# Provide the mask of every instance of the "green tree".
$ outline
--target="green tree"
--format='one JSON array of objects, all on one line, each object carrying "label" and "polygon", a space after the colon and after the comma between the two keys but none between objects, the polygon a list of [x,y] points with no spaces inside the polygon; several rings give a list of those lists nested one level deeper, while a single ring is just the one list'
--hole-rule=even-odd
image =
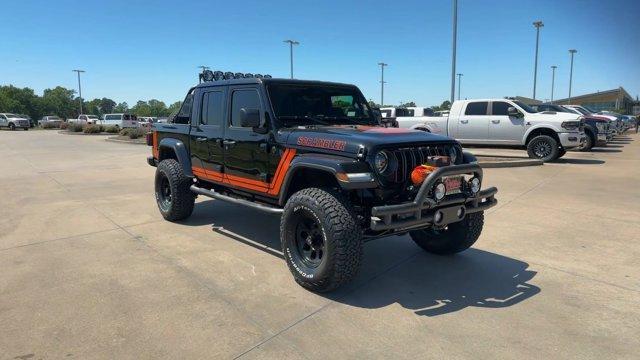
[{"label": "green tree", "polygon": [[42,116],[40,111],[41,103],[39,98],[31,88],[18,88],[11,85],[6,86],[0,86],[0,111],[22,114],[26,114],[30,116],[34,119],[36,119]]},{"label": "green tree", "polygon": [[398,106],[400,107],[416,107],[416,106],[415,102],[411,101],[409,102],[403,103]]},{"label": "green tree", "polygon": [[103,114],[111,113],[113,112],[116,105],[116,103],[114,100],[104,97],[100,100],[100,104],[99,106],[102,113]]},{"label": "green tree", "polygon": [[181,101],[177,101],[170,105],[167,110],[167,116],[170,116],[176,114],[179,110],[182,104],[182,102]]},{"label": "green tree", "polygon": [[126,102],[122,102],[120,103],[119,103],[114,107],[112,111],[115,113],[122,113],[127,112],[129,111],[129,107],[127,103]]},{"label": "green tree", "polygon": [[79,109],[79,105],[74,96],[75,91],[59,86],[53,89],[45,89],[42,98],[42,108],[44,115],[57,115],[64,118],[73,118],[77,116]]}]

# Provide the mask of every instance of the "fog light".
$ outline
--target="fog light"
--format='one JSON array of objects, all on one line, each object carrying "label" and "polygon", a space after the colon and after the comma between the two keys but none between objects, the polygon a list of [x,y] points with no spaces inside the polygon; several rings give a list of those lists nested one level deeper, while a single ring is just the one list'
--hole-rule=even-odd
[{"label": "fog light", "polygon": [[438,211],[434,214],[434,223],[440,223],[442,220],[443,216],[442,212]]},{"label": "fog light", "polygon": [[478,193],[480,189],[480,182],[479,178],[475,177],[471,179],[469,183],[471,192],[474,194]]},{"label": "fog light", "polygon": [[445,183],[438,183],[434,188],[434,198],[438,201],[442,200],[444,197],[446,193],[446,188],[444,184]]}]

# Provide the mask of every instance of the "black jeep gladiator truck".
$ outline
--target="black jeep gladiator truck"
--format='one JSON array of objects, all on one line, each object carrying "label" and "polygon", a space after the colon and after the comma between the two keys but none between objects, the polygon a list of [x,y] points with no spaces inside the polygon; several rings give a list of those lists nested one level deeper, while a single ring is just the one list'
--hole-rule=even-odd
[{"label": "black jeep gladiator truck", "polygon": [[180,110],[169,123],[155,123],[146,140],[153,149],[147,163],[156,167],[155,196],[162,216],[168,221],[177,221],[191,216],[196,196],[201,195],[246,206],[281,215],[280,236],[284,258],[296,281],[304,287],[319,292],[332,290],[354,277],[361,263],[363,242],[371,239],[407,233],[423,250],[438,254],[454,254],[474,245],[482,230],[485,210],[495,205],[496,187],[481,190],[482,170],[470,153],[463,152],[460,144],[453,139],[420,131],[380,126],[380,115],[372,110],[357,86],[338,83],[268,78],[246,74],[223,80],[205,73],[203,82],[189,90]]}]

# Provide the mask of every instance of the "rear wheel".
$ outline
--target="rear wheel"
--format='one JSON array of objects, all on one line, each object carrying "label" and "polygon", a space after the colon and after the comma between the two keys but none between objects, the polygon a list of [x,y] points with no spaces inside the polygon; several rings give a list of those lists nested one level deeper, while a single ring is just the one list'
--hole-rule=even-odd
[{"label": "rear wheel", "polygon": [[484,220],[484,215],[482,211],[476,213],[468,214],[462,221],[450,224],[443,229],[425,229],[410,231],[410,235],[414,242],[423,249],[428,252],[441,255],[454,254],[465,250],[472,246],[478,239],[482,231]]},{"label": "rear wheel", "polygon": [[16,127],[15,124],[11,123],[9,124],[9,128],[11,131],[15,131]]},{"label": "rear wheel", "polygon": [[166,220],[173,221],[181,220],[190,216],[193,211],[195,200],[195,195],[190,189],[191,179],[185,176],[182,170],[182,166],[175,159],[165,159],[160,162],[156,170],[155,183],[155,196],[160,211],[162,215]]},{"label": "rear wheel", "polygon": [[559,157],[560,149],[559,145],[557,140],[550,136],[546,135],[538,135],[529,141],[527,145],[527,153],[530,158],[535,158],[540,159],[545,162],[552,161]]},{"label": "rear wheel", "polygon": [[356,274],[360,266],[362,255],[362,242],[361,231],[348,201],[338,193],[330,190],[315,188],[307,188],[293,194],[286,204],[281,220],[280,231],[282,248],[286,262],[297,283],[313,291],[322,292],[329,291],[336,288],[352,279]]}]

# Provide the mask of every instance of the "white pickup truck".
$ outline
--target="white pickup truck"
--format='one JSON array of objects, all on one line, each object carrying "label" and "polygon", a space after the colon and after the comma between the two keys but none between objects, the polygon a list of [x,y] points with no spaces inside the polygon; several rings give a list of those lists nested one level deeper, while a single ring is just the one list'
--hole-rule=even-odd
[{"label": "white pickup truck", "polygon": [[398,108],[388,107],[379,109],[383,117],[391,117],[395,118],[400,128],[405,128],[425,130],[422,125],[425,123],[425,118],[428,118],[436,116],[431,108],[425,107],[402,107]]},{"label": "white pickup truck", "polygon": [[91,124],[96,124],[100,121],[98,117],[95,115],[79,115],[77,119],[69,119],[66,121],[70,123]]},{"label": "white pickup truck", "polygon": [[524,146],[530,158],[538,158],[544,161],[551,161],[563,156],[567,150],[578,147],[586,139],[583,130],[584,124],[579,115],[568,113],[545,112],[539,113],[520,101],[507,99],[477,99],[473,100],[460,100],[453,103],[448,117],[422,117],[422,125],[414,127],[430,132],[444,135],[454,138],[463,144]]}]

